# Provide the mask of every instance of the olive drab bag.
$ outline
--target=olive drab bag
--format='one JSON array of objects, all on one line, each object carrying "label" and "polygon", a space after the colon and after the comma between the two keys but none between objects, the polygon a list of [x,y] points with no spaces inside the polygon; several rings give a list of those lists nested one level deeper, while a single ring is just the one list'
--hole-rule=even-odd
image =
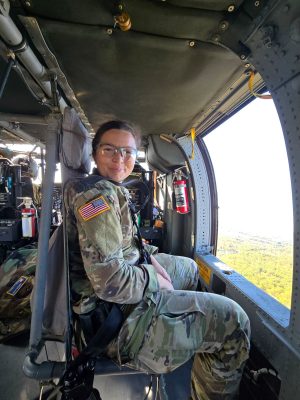
[{"label": "olive drab bag", "polygon": [[14,336],[29,330],[30,326],[31,314],[30,299],[33,288],[37,259],[37,248],[31,246],[27,246],[13,251],[0,267],[0,342],[6,341]]}]

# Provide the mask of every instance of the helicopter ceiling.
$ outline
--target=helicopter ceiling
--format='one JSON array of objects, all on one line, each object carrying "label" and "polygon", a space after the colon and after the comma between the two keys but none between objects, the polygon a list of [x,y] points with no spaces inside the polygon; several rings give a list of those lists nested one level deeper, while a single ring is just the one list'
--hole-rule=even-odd
[{"label": "helicopter ceiling", "polygon": [[[145,134],[165,134],[181,136],[195,126],[197,133],[205,133],[253,97],[248,88],[249,72],[253,69],[247,60],[249,50],[243,43],[256,26],[256,18],[266,2],[238,1],[231,3],[227,1],[185,0],[150,1],[146,0],[128,0],[124,3],[119,1],[97,0],[80,1],[76,0],[60,0],[18,1],[10,1],[2,1],[0,17],[13,27],[8,26],[5,32],[0,28],[2,39],[0,43],[0,70],[4,71],[11,57],[15,57],[16,63],[12,69],[0,103],[0,112],[43,117],[50,113],[51,105],[50,78],[56,75],[60,94],[64,104],[74,107],[91,133],[104,121],[110,118],[128,119],[138,124]],[[42,125],[28,126],[28,121],[19,120],[17,127],[44,141],[44,130]],[[40,76],[27,64],[24,55],[28,48],[33,52],[44,73]],[[255,90],[260,90],[265,86],[260,76],[256,73],[254,85]],[[22,43],[14,43],[16,28],[21,33]]]}]

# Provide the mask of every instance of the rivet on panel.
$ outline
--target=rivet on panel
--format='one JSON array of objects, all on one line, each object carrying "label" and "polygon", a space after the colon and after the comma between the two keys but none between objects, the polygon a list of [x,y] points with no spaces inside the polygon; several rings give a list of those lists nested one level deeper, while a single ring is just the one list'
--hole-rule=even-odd
[{"label": "rivet on panel", "polygon": [[267,47],[267,48],[271,48],[272,46],[272,42],[269,38],[265,38],[263,41],[263,45]]},{"label": "rivet on panel", "polygon": [[189,45],[190,47],[194,47],[195,45],[195,41],[191,41],[193,40],[189,41]]},{"label": "rivet on panel", "polygon": [[229,5],[227,9],[228,12],[233,12],[235,10],[235,6],[233,5]]},{"label": "rivet on panel", "polygon": [[245,68],[249,68],[250,67],[250,63],[246,63],[244,66]]},{"label": "rivet on panel", "polygon": [[240,57],[240,59],[244,60],[245,58],[246,60],[246,56],[243,54],[241,54]]},{"label": "rivet on panel", "polygon": [[108,35],[112,35],[113,31],[114,30],[110,28],[109,27],[106,31]]},{"label": "rivet on panel", "polygon": [[216,34],[212,36],[212,40],[215,42],[219,42],[221,40],[221,36],[218,34]]},{"label": "rivet on panel", "polygon": [[259,2],[258,0],[254,2],[254,6],[257,7],[261,6],[260,5],[260,0]]},{"label": "rivet on panel", "polygon": [[225,20],[223,21],[221,21],[219,25],[219,29],[222,31],[226,31],[227,30],[229,26],[229,22]]}]

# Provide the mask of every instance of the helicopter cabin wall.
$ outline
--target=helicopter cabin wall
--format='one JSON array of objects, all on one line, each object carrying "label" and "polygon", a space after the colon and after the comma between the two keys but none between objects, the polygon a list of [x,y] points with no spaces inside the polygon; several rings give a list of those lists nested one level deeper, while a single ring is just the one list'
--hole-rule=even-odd
[{"label": "helicopter cabin wall", "polygon": [[[271,12],[261,29],[255,31],[246,44],[251,50],[250,62],[255,66],[263,78],[272,95],[280,120],[285,141],[290,170],[294,215],[294,255],[292,300],[288,327],[281,332],[288,346],[280,352],[282,364],[280,373],[282,380],[280,399],[290,399],[295,398],[297,391],[297,379],[300,373],[300,306],[299,297],[300,289],[299,285],[300,279],[300,202],[299,193],[300,171],[300,116],[299,112],[300,106],[300,58],[299,54],[300,34],[299,18],[300,14],[300,2],[287,3],[283,1],[281,5]],[[274,328],[272,322],[270,322],[270,329]],[[284,213],[284,209],[278,211]]]},{"label": "helicopter cabin wall", "polygon": [[192,230],[193,212],[191,206],[191,200],[189,195],[188,199],[189,209],[188,213],[184,214],[179,213],[176,209],[176,202],[174,184],[174,171],[165,176],[166,186],[164,213],[164,219],[166,226],[166,233],[164,243],[164,251],[176,255],[180,255],[189,257],[193,257],[193,235]]},{"label": "helicopter cabin wall", "polygon": [[[164,238],[162,251],[176,255],[180,255],[192,257],[193,253],[193,217],[194,209],[192,191],[192,182],[190,178],[185,155],[175,139],[169,136],[159,135],[153,135],[148,137],[147,154],[147,159],[150,166],[157,171],[158,179],[158,194],[157,199],[161,201],[160,207],[163,211],[164,231]],[[185,186],[177,188],[175,182],[179,180],[184,183],[179,186]]]}]

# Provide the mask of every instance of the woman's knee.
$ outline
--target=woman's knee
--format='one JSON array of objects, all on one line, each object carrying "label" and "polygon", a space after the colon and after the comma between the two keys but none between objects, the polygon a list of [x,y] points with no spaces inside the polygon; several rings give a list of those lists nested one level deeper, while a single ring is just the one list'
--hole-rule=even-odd
[{"label": "woman's knee", "polygon": [[189,290],[196,290],[198,286],[199,276],[199,272],[197,263],[192,259],[188,258],[190,265],[191,283]]},{"label": "woman's knee", "polygon": [[173,285],[176,290],[196,290],[198,285],[198,268],[196,262],[190,258],[182,256],[177,256],[161,253],[154,255],[154,256],[159,263],[164,267],[169,274],[172,280]]}]

